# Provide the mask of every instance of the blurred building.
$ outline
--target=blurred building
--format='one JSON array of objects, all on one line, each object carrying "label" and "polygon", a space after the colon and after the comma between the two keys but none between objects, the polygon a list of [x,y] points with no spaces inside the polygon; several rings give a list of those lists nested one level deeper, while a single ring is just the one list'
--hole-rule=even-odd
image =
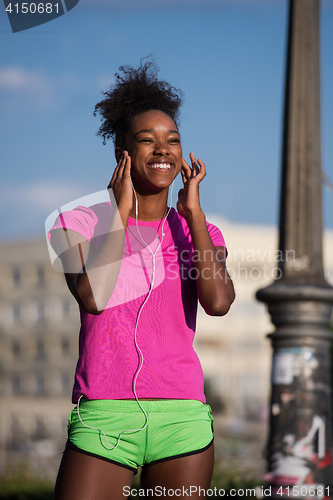
[{"label": "blurred building", "polygon": [[[204,368],[205,376],[211,380],[210,386],[214,393],[218,392],[222,397],[225,409],[224,414],[230,424],[242,421],[267,421],[268,402],[270,394],[271,348],[267,334],[271,333],[274,329],[265,305],[255,300],[255,294],[258,289],[268,285],[279,275],[278,262],[281,257],[278,251],[278,232],[276,228],[268,226],[255,226],[235,224],[212,217],[207,218],[222,230],[228,249],[227,267],[235,285],[236,299],[228,314],[222,318],[207,317],[203,310],[199,310],[196,341],[196,348]],[[327,280],[333,285],[333,231],[326,231],[324,239],[324,264]],[[294,252],[290,251],[287,257],[289,261],[294,261]]]},{"label": "blurred building", "polygon": [[79,316],[75,300],[68,291],[62,274],[52,269],[45,240],[0,245],[0,448],[0,469],[10,459],[11,463],[19,462],[25,456],[32,457],[35,471],[47,474],[59,464],[60,454],[64,446],[68,414],[72,407],[70,399],[77,354]]},{"label": "blurred building", "polygon": [[[71,392],[78,351],[79,316],[76,303],[67,288],[63,275],[53,270],[50,263],[45,240],[0,245],[0,474],[8,460],[13,463],[28,455],[32,460],[35,470],[53,476],[57,469],[66,438],[67,417],[72,408]],[[228,248],[228,268],[236,289],[236,300],[227,316],[221,318],[209,317],[199,309],[195,347],[202,363],[207,383],[207,395],[214,409],[222,411],[223,418],[229,427],[243,425],[247,422],[266,423],[270,383],[271,347],[266,335],[273,330],[264,305],[255,301],[255,291],[271,282],[277,273],[277,232],[276,228],[233,224],[213,217],[207,218],[222,229]],[[328,280],[333,284],[333,231],[325,233],[325,266]]]}]

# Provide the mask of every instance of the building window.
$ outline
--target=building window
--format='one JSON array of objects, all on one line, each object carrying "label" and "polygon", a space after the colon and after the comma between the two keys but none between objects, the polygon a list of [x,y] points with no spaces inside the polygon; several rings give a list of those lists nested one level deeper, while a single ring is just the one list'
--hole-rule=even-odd
[{"label": "building window", "polygon": [[68,375],[69,374],[63,374],[62,377],[62,391],[64,395],[67,395],[70,389],[70,379]]},{"label": "building window", "polygon": [[14,303],[12,307],[13,307],[13,318],[15,324],[21,320],[21,316],[20,305],[16,303],[16,304]]},{"label": "building window", "polygon": [[41,418],[37,417],[36,422],[36,426],[35,437],[37,440],[40,439],[45,439],[49,438],[49,433],[47,430],[45,423]]},{"label": "building window", "polygon": [[68,338],[67,337],[63,337],[61,341],[61,344],[62,352],[64,355],[68,355],[70,351],[70,343]]},{"label": "building window", "polygon": [[21,353],[21,348],[20,344],[18,340],[13,340],[12,343],[12,349],[13,357],[16,358],[20,357]]},{"label": "building window", "polygon": [[38,323],[44,323],[45,321],[45,311],[44,304],[40,303],[39,303],[37,307]]},{"label": "building window", "polygon": [[12,379],[12,391],[13,395],[20,395],[21,393],[21,387],[20,378],[17,376],[13,376]]},{"label": "building window", "polygon": [[13,271],[13,280],[14,286],[19,286],[21,283],[21,273],[19,268],[14,268]]},{"label": "building window", "polygon": [[38,286],[44,286],[45,284],[45,271],[43,267],[42,266],[38,266],[37,269],[37,282]]},{"label": "building window", "polygon": [[42,375],[38,375],[37,378],[37,394],[38,396],[42,396],[45,395],[45,381],[43,376]]},{"label": "building window", "polygon": [[40,359],[45,359],[45,346],[43,340],[37,340],[37,358]]}]

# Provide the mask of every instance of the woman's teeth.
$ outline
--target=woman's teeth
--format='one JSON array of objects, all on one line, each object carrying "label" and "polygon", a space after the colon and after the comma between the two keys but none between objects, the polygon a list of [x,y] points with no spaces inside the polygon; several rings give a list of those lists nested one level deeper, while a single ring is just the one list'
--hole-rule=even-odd
[{"label": "woman's teeth", "polygon": [[171,164],[167,163],[155,163],[153,164],[149,164],[149,167],[154,168],[164,169],[166,170],[171,168]]}]

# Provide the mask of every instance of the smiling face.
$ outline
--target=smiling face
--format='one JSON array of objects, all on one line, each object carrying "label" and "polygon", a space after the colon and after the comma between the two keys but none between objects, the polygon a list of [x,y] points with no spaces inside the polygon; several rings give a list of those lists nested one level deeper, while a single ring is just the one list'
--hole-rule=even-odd
[{"label": "smiling face", "polygon": [[136,190],[142,194],[146,194],[154,192],[158,192],[169,187],[172,182],[178,174],[182,165],[182,151],[180,139],[176,124],[170,116],[159,110],[150,110],[136,115],[133,119],[127,137],[128,152],[131,159],[131,174],[133,183]]}]

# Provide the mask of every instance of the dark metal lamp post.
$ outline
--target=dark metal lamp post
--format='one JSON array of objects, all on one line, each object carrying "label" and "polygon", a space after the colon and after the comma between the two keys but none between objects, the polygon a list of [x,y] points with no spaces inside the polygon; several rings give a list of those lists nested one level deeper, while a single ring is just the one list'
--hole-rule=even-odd
[{"label": "dark metal lamp post", "polygon": [[331,375],[330,349],[333,336],[329,329],[333,300],[333,289],[325,280],[322,258],[322,214],[321,187],[322,181],[321,158],[320,107],[319,16],[319,0],[290,0],[286,85],[285,96],[279,246],[281,257],[279,275],[272,285],[257,292],[257,299],[266,303],[276,330],[270,336],[273,348],[272,389],[270,423],[270,433],[267,451],[269,467],[266,477],[268,483],[273,486],[273,496],[291,498],[321,498],[333,495],[333,489],[329,490],[328,486],[333,484],[332,446]]}]

